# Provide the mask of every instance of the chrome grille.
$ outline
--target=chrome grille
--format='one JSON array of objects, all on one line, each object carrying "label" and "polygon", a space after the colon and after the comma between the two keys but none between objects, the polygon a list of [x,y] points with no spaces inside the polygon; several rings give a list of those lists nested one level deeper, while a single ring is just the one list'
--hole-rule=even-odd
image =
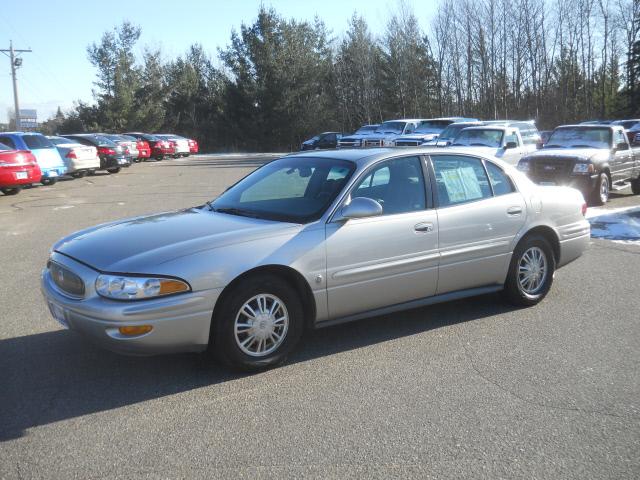
[{"label": "chrome grille", "polygon": [[566,175],[571,173],[574,164],[573,160],[558,158],[546,158],[537,158],[534,163],[533,168],[534,173],[538,176],[551,176]]},{"label": "chrome grille", "polygon": [[76,297],[83,297],[85,293],[85,285],[81,278],[66,268],[54,262],[49,262],[49,271],[52,279],[59,289],[71,296]]},{"label": "chrome grille", "polygon": [[399,140],[395,142],[396,147],[397,146],[417,146],[421,145],[421,142],[416,140]]},{"label": "chrome grille", "polygon": [[368,147],[378,147],[382,146],[382,140],[365,140],[364,145]]}]

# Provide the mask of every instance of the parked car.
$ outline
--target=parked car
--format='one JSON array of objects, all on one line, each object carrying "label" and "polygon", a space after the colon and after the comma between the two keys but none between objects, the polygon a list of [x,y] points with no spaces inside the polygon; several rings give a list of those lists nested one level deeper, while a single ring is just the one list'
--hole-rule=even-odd
[{"label": "parked car", "polygon": [[188,139],[174,134],[156,134],[155,136],[161,139],[168,141],[173,144],[174,148],[174,152],[173,157],[178,158],[181,156],[186,157],[190,155],[190,148],[189,144]]},{"label": "parked car", "polygon": [[385,121],[369,136],[364,139],[364,147],[374,147],[393,146],[396,139],[402,135],[413,133],[425,119],[401,119],[397,120]]},{"label": "parked car", "polygon": [[188,139],[189,145],[189,149],[191,154],[197,154],[199,151],[199,147],[198,142],[194,139]]},{"label": "parked car", "polygon": [[83,177],[89,173],[93,174],[96,170],[100,168],[100,159],[98,155],[96,147],[83,145],[77,142],[64,137],[56,136],[46,136],[56,147],[67,167],[67,173],[77,178]]},{"label": "parked car", "polygon": [[632,143],[635,141],[635,137],[638,131],[640,131],[640,119],[632,119],[628,120],[618,120],[611,122],[611,125],[616,126],[622,126],[627,136],[630,143]]},{"label": "parked car", "polygon": [[151,149],[148,142],[126,134],[122,134],[121,137],[131,142],[135,142],[138,154],[136,162],[146,161],[151,155]]},{"label": "parked car", "polygon": [[477,119],[457,117],[450,117],[446,118],[436,118],[422,121],[420,124],[412,133],[399,136],[395,139],[394,144],[396,146],[416,146],[423,145],[436,140],[446,127],[454,123],[467,121],[477,122]]},{"label": "parked car", "polygon": [[173,156],[175,153],[175,146],[167,140],[159,138],[157,136],[150,134],[138,132],[127,132],[125,135],[146,141],[151,149],[151,156],[155,159],[159,161],[168,156]]},{"label": "parked car", "polygon": [[139,153],[137,147],[137,139],[128,138],[127,136],[119,134],[109,134],[99,133],[98,135],[102,136],[110,140],[116,144],[122,146],[124,155],[128,158],[129,162],[128,166],[133,163],[138,161],[138,157]]},{"label": "parked car", "polygon": [[323,132],[303,142],[300,149],[302,151],[308,150],[327,149],[333,149],[337,148],[338,141],[342,138],[343,134],[339,132]]},{"label": "parked car", "polygon": [[15,195],[24,187],[41,181],[41,170],[34,155],[29,150],[16,150],[4,144],[0,143],[0,191],[6,195]]},{"label": "parked car", "polygon": [[379,126],[379,124],[370,124],[361,126],[357,131],[352,134],[347,136],[343,136],[338,142],[337,148],[358,148],[363,146],[363,140],[368,136],[374,133]]},{"label": "parked car", "polygon": [[468,127],[484,125],[481,121],[463,121],[459,122],[450,123],[436,138],[422,144],[424,146],[432,146],[445,147],[450,145],[455,139],[461,130]]},{"label": "parked car", "polygon": [[118,173],[122,167],[126,167],[130,165],[130,158],[124,154],[124,150],[122,146],[115,143],[104,136],[96,134],[85,133],[83,134],[68,134],[59,136],[76,141],[82,145],[93,146],[97,148],[97,152],[100,159],[100,169],[113,174]]},{"label": "parked car", "polygon": [[519,128],[500,125],[502,124],[495,124],[464,128],[458,135],[451,146],[462,148],[472,153],[476,152],[481,154],[494,156],[512,165],[517,165],[520,159],[525,155],[534,151],[538,148],[539,136],[523,138]]},{"label": "parked car", "polygon": [[543,188],[535,185],[517,170],[499,160],[454,149],[429,148],[400,150],[395,149],[345,150],[298,153],[268,163],[229,188],[215,200],[198,207],[108,223],[77,232],[55,243],[40,282],[50,312],[61,324],[114,351],[137,354],[211,350],[223,362],[242,369],[262,369],[281,362],[296,345],[304,330],[501,290],[514,305],[529,306],[540,302],[551,289],[555,270],[580,256],[590,242],[590,226],[583,216],[587,207],[580,192],[567,187]]},{"label": "parked car", "polygon": [[585,197],[594,205],[602,205],[608,201],[611,189],[620,190],[630,185],[634,194],[640,194],[640,145],[631,147],[622,126],[600,125],[586,125],[582,124],[557,127],[543,148],[524,157],[518,165],[518,169],[525,172],[536,183],[543,185],[569,185],[582,191]]},{"label": "parked car", "polygon": [[41,178],[40,182],[44,185],[51,185],[55,184],[58,178],[66,173],[67,169],[62,158],[52,142],[40,133],[28,132],[2,132],[0,135],[0,142],[9,147],[15,150],[28,150],[35,156],[41,171]]}]

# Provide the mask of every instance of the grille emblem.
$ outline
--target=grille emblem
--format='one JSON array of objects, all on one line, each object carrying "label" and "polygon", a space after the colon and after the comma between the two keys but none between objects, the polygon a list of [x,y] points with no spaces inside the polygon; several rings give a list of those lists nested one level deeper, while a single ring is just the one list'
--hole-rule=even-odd
[{"label": "grille emblem", "polygon": [[555,167],[551,165],[545,165],[544,168],[544,170],[548,171],[552,171],[555,170]]}]

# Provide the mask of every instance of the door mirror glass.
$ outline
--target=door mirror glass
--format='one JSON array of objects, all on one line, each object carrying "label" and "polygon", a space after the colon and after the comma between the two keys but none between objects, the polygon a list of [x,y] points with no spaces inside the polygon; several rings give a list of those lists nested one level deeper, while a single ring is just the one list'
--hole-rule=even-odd
[{"label": "door mirror glass", "polygon": [[349,219],[364,218],[382,215],[383,211],[383,208],[381,204],[374,200],[366,197],[356,197],[347,205],[342,208],[341,213],[342,217]]},{"label": "door mirror glass", "polygon": [[625,142],[621,142],[616,144],[616,150],[628,150],[629,148],[628,144]]},{"label": "door mirror glass", "polygon": [[504,148],[507,149],[512,149],[517,148],[517,142],[511,141],[510,141],[506,143]]}]

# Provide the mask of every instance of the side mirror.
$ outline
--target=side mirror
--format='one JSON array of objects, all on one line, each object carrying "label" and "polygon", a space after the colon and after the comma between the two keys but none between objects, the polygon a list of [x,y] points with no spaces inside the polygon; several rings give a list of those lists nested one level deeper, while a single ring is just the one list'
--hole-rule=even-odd
[{"label": "side mirror", "polygon": [[506,143],[504,148],[507,149],[512,149],[517,148],[517,143],[512,141]]},{"label": "side mirror", "polygon": [[351,219],[364,218],[382,215],[383,211],[382,205],[376,201],[372,199],[364,197],[356,197],[347,205],[342,208],[340,212],[342,217],[346,219]]},{"label": "side mirror", "polygon": [[625,142],[621,142],[617,144],[616,143],[615,149],[618,150],[627,150],[629,149],[629,145]]}]

